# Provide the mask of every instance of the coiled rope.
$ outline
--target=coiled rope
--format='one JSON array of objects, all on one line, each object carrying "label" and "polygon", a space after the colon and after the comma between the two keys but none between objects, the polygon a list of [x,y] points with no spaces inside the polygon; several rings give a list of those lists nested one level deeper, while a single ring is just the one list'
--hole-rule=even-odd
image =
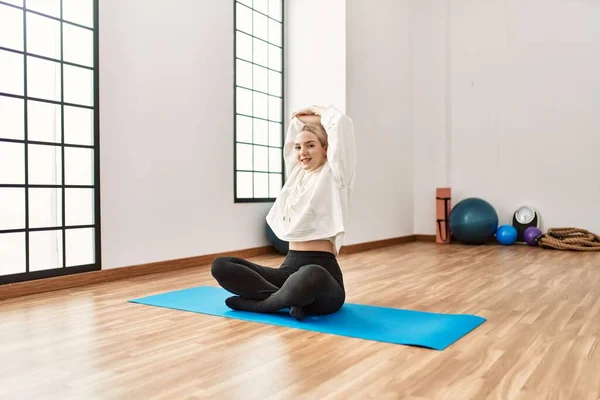
[{"label": "coiled rope", "polygon": [[600,236],[583,229],[568,227],[563,228],[549,228],[546,233],[539,236],[537,239],[539,247],[552,248],[560,250],[589,251],[600,251]]}]

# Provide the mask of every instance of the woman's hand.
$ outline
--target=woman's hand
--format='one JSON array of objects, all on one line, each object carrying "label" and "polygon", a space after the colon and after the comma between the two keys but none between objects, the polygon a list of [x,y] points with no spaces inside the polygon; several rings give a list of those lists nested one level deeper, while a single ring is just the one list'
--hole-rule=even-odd
[{"label": "woman's hand", "polygon": [[297,111],[293,114],[292,118],[299,116],[306,115],[314,115],[319,116],[324,112],[325,108],[321,106],[314,105],[307,108],[301,109]]}]

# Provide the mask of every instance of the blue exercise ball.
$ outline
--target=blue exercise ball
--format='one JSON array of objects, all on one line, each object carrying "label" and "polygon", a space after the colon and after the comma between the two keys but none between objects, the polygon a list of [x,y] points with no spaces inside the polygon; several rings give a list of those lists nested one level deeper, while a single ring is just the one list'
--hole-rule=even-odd
[{"label": "blue exercise ball", "polygon": [[479,245],[487,242],[493,239],[498,227],[498,216],[493,206],[485,200],[478,198],[468,198],[459,202],[452,208],[449,219],[450,230],[453,238],[465,244]]},{"label": "blue exercise ball", "polygon": [[289,243],[278,238],[275,234],[271,228],[268,223],[266,224],[267,234],[268,240],[279,253],[285,255],[288,253],[289,249]]},{"label": "blue exercise ball", "polygon": [[499,243],[503,245],[511,245],[515,243],[517,239],[517,231],[515,227],[511,225],[501,225],[497,230],[496,234],[496,238]]}]

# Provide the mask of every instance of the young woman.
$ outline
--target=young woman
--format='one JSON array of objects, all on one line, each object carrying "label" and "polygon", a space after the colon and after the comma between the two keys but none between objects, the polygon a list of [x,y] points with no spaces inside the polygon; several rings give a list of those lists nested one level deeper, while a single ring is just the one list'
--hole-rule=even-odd
[{"label": "young woman", "polygon": [[345,302],[345,292],[342,273],[336,258],[341,247],[346,229],[349,204],[354,185],[356,157],[353,121],[334,107],[313,106],[295,112],[287,132],[283,150],[287,180],[266,218],[269,225],[278,238],[289,242],[289,252],[279,268],[264,267],[236,257],[219,257],[212,263],[212,275],[221,286],[236,295],[226,299],[227,306],[233,309],[264,313],[272,313],[284,308],[290,308],[290,314],[300,321],[307,314],[328,314],[338,311]]}]

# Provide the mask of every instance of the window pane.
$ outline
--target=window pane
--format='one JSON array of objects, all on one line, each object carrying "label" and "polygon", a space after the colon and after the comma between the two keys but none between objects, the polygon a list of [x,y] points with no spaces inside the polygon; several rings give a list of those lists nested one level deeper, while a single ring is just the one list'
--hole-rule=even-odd
[{"label": "window pane", "polygon": [[29,232],[30,267],[30,271],[37,271],[62,268],[63,264],[63,239],[61,230],[57,230],[53,231]]},{"label": "window pane", "polygon": [[4,2],[10,4],[16,5],[22,7],[23,7],[23,0],[1,0]]},{"label": "window pane", "polygon": [[65,222],[66,226],[87,225],[92,225],[94,222],[94,189],[65,189]]},{"label": "window pane", "polygon": [[278,22],[271,20],[269,20],[269,42],[273,44],[278,46],[282,46],[282,24]]},{"label": "window pane", "polygon": [[251,9],[243,5],[236,3],[236,29],[247,33],[252,34],[252,13]]},{"label": "window pane", "polygon": [[238,2],[239,2],[248,6],[248,7],[252,7],[252,0],[238,0]]},{"label": "window pane", "polygon": [[29,188],[29,227],[34,228],[61,227],[63,223],[62,218],[62,189],[42,188]]},{"label": "window pane", "polygon": [[34,101],[29,101],[27,106],[28,108],[28,139],[34,141],[52,142],[56,143],[61,141],[61,109],[59,105]]},{"label": "window pane", "polygon": [[280,121],[282,120],[281,113],[281,99],[276,97],[270,96],[269,97],[269,119],[275,121]]},{"label": "window pane", "polygon": [[252,170],[252,145],[237,143],[236,146],[236,156],[237,160],[236,165],[238,170]]},{"label": "window pane", "polygon": [[55,62],[45,60],[29,56],[27,59],[27,76],[28,96],[57,101],[61,101],[61,71],[60,64]]},{"label": "window pane", "polygon": [[275,69],[273,70],[281,71],[282,69],[282,59],[281,61],[282,55],[281,48],[272,45],[268,45],[268,65],[270,69]]},{"label": "window pane", "polygon": [[253,8],[258,11],[262,13],[267,14],[268,12],[268,6],[269,8],[268,0],[253,0]]},{"label": "window pane", "polygon": [[251,143],[252,141],[252,118],[247,117],[238,115],[236,117],[236,123],[237,135],[236,140],[240,142],[244,142]]},{"label": "window pane", "polygon": [[260,93],[254,92],[254,97],[253,114],[255,117],[267,119],[268,117],[268,100],[267,95]]},{"label": "window pane", "polygon": [[80,105],[93,106],[94,102],[94,90],[93,72],[92,70],[65,65],[64,76],[64,86],[65,90],[64,101],[68,103]]},{"label": "window pane", "polygon": [[61,184],[62,180],[61,149],[59,146],[43,145],[28,145],[28,150],[29,184],[47,184],[54,185]]},{"label": "window pane", "polygon": [[264,92],[268,92],[268,78],[267,69],[256,65],[254,65],[253,81],[254,82],[253,89]]},{"label": "window pane", "polygon": [[93,52],[94,48],[93,43],[93,31],[75,26],[63,22],[63,33],[64,41],[63,56],[65,61],[87,66],[93,67],[94,56]]},{"label": "window pane", "polygon": [[22,95],[24,94],[24,56],[22,55],[6,51],[0,50],[0,92],[3,92],[11,94]]},{"label": "window pane", "polygon": [[249,90],[241,88],[236,88],[236,112],[240,114],[252,115],[252,92]]},{"label": "window pane", "polygon": [[92,149],[65,147],[65,184],[70,185],[94,185],[94,150]]},{"label": "window pane", "polygon": [[282,150],[277,148],[269,148],[269,171],[272,172],[282,172]]},{"label": "window pane", "polygon": [[0,142],[0,184],[25,184],[25,167],[24,144],[16,143]]},{"label": "window pane", "polygon": [[64,127],[65,143],[69,144],[92,145],[94,144],[94,115],[93,110],[78,107],[64,106]]},{"label": "window pane", "polygon": [[257,39],[253,39],[253,62],[264,66],[268,66],[268,45],[267,43]]},{"label": "window pane", "polygon": [[252,61],[252,37],[241,32],[236,32],[236,53],[237,57],[244,59],[248,61]]},{"label": "window pane", "polygon": [[268,93],[277,96],[282,96],[282,74],[278,72],[272,71],[269,70],[269,89]]},{"label": "window pane", "polygon": [[282,127],[281,123],[269,122],[269,145],[271,146],[280,147],[282,139],[281,140],[282,134]]},{"label": "window pane", "polygon": [[17,139],[24,139],[24,100],[8,97],[0,96],[0,138]]},{"label": "window pane", "polygon": [[268,40],[268,18],[260,13],[254,11],[253,14],[254,19],[253,20],[253,35],[258,38],[265,40]]},{"label": "window pane", "polygon": [[[0,230],[21,229],[25,228],[25,188],[0,188]],[[1,237],[4,234],[0,234]]]},{"label": "window pane", "polygon": [[282,21],[282,1],[284,0],[269,0],[269,16],[280,21]]},{"label": "window pane", "polygon": [[268,171],[268,157],[269,155],[267,147],[259,146],[254,146],[254,170],[259,171]]},{"label": "window pane", "polygon": [[269,198],[269,175],[266,173],[254,173],[254,198]]},{"label": "window pane", "polygon": [[86,228],[84,229],[69,229],[65,231],[66,247],[66,257],[67,267],[82,265],[93,264],[95,261],[95,237],[93,228]]},{"label": "window pane", "polygon": [[23,51],[23,11],[0,4],[0,47],[4,47],[13,49]]},{"label": "window pane", "polygon": [[253,143],[267,145],[268,143],[268,122],[264,120],[254,119],[254,139]]},{"label": "window pane", "polygon": [[236,62],[236,85],[252,89],[253,88],[252,79],[252,64],[248,62],[237,59]]},{"label": "window pane", "polygon": [[94,26],[93,20],[94,16],[93,11],[93,0],[63,0],[63,16],[64,20],[72,22],[89,27],[93,28]]},{"label": "window pane", "polygon": [[252,172],[237,172],[237,198],[252,198],[253,190],[252,176]]},{"label": "window pane", "polygon": [[41,16],[28,12],[27,15],[27,52],[33,54],[40,55],[60,60],[60,49],[61,45],[60,36],[60,22],[52,19]]},{"label": "window pane", "polygon": [[36,11],[41,13],[56,17],[56,18],[60,18],[60,0],[27,0],[26,4],[26,8],[30,10]]},{"label": "window pane", "polygon": [[26,273],[26,267],[25,237],[25,233],[14,233],[12,234],[0,234],[0,275],[9,275],[19,273]]},{"label": "window pane", "polygon": [[270,197],[275,198],[277,197],[281,189],[282,183],[282,175],[280,174],[269,174],[269,183]]}]

